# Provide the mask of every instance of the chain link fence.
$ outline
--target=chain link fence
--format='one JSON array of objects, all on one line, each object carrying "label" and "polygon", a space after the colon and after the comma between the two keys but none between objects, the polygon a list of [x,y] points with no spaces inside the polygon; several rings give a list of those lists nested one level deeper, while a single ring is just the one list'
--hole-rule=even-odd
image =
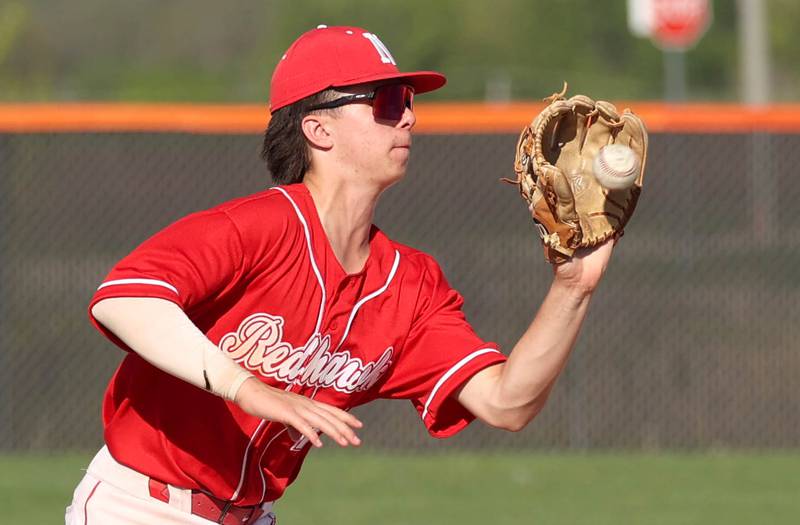
[{"label": "chain link fence", "polygon": [[[514,435],[475,424],[446,443],[428,437],[409,402],[379,402],[359,410],[367,425],[361,435],[368,446],[387,449],[457,447],[575,449],[614,448],[679,449],[800,447],[800,290],[800,223],[796,203],[800,201],[800,135],[756,134],[695,135],[653,134],[644,192],[636,214],[595,297],[579,343],[544,412],[525,430]],[[0,450],[92,450],[102,442],[100,411],[104,387],[123,354],[90,327],[86,312],[87,301],[112,265],[148,236],[183,215],[268,186],[268,176],[258,156],[259,136],[125,133],[87,134],[0,134]],[[418,135],[407,179],[386,193],[375,220],[391,237],[435,255],[466,300],[466,314],[482,337],[499,342],[507,354],[531,320],[551,281],[551,272],[541,254],[538,238],[515,188],[498,183],[500,177],[509,176],[516,137],[509,135]]]}]

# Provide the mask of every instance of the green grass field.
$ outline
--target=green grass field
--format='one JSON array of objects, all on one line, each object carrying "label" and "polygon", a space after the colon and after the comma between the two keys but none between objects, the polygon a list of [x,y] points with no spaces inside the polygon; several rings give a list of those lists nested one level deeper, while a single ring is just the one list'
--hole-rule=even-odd
[{"label": "green grass field", "polygon": [[[380,455],[374,452],[312,452],[300,478],[275,508],[281,525],[309,524],[326,525],[529,524],[620,524],[675,525],[800,524],[800,453],[720,454],[628,454],[454,453],[446,455]],[[63,511],[89,457],[71,455],[67,456],[0,456],[0,523],[6,525],[63,523]]]}]

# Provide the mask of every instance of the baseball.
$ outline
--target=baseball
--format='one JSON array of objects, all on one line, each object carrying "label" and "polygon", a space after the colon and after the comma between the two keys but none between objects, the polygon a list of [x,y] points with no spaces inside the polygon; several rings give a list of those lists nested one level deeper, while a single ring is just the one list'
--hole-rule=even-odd
[{"label": "baseball", "polygon": [[614,190],[626,189],[631,186],[639,174],[640,164],[635,152],[629,147],[619,144],[611,144],[601,148],[595,158],[593,164],[593,174],[600,184],[607,189]]}]

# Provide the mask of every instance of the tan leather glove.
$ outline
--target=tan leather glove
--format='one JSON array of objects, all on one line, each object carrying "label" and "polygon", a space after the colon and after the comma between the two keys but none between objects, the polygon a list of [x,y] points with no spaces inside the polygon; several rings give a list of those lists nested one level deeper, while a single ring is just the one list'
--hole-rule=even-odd
[{"label": "tan leather glove", "polygon": [[[545,99],[549,104],[521,133],[517,146],[514,168],[517,180],[503,179],[518,185],[521,194],[529,205],[544,245],[545,257],[552,263],[562,263],[570,259],[577,248],[596,246],[614,236],[619,236],[633,213],[642,187],[648,142],[647,132],[641,119],[626,108],[620,116],[614,105],[605,101],[595,101],[582,94],[566,99],[566,82],[563,91]],[[593,174],[593,162],[600,148],[609,144],[622,144],[631,148],[638,158],[639,173],[633,184],[626,189],[610,190],[602,187]]]}]

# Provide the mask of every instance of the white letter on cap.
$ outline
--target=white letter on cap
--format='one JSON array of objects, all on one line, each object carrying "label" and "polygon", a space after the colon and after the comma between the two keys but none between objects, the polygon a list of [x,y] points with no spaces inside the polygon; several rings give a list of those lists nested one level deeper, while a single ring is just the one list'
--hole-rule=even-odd
[{"label": "white letter on cap", "polygon": [[382,63],[389,63],[393,65],[397,65],[395,61],[388,49],[376,35],[371,33],[363,33],[362,35],[370,41],[376,49],[379,54],[381,58]]}]

